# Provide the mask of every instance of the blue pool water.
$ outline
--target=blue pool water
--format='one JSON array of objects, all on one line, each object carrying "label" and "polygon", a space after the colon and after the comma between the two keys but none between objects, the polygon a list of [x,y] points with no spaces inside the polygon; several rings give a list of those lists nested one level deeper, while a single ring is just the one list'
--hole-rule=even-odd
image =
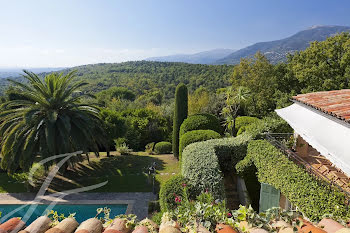
[{"label": "blue pool water", "polygon": [[[77,205],[59,204],[51,208],[59,214],[63,214],[67,217],[72,213],[76,213],[75,218],[80,223],[88,219],[96,216],[98,208],[102,208],[106,207],[111,209],[110,216],[112,218],[115,216],[126,213],[127,208],[127,204],[91,204]],[[32,222],[38,217],[46,214],[47,212],[45,211],[48,205],[39,204],[35,207],[29,205],[20,210],[16,213],[15,213],[10,217],[23,217],[30,208],[35,210],[27,222],[27,226]],[[0,211],[2,214],[0,219],[0,223],[6,221],[5,216],[6,215],[17,208],[23,206],[16,204],[11,204],[7,205],[0,205]],[[104,216],[101,212],[100,218]]]}]

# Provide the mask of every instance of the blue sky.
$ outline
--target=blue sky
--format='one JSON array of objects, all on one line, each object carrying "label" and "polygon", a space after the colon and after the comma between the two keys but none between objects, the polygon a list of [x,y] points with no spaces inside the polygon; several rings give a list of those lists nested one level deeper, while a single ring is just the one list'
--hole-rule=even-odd
[{"label": "blue sky", "polygon": [[281,39],[314,25],[343,25],[350,26],[350,1],[340,0],[325,1],[317,0],[244,0],[240,1],[230,0],[91,0],[0,0],[0,67],[63,67],[102,62],[117,62],[142,59],[147,57],[165,55],[177,53],[191,53],[218,48],[227,48],[238,49],[257,42]]}]

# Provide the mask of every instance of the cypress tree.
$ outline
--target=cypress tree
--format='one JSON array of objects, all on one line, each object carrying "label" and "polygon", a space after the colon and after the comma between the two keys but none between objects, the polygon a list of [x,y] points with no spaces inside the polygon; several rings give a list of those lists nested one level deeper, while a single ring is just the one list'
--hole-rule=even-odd
[{"label": "cypress tree", "polygon": [[179,157],[179,135],[180,127],[183,121],[187,118],[188,112],[188,91],[186,85],[182,83],[181,83],[177,86],[175,94],[175,108],[173,122],[173,139],[172,137],[173,142],[172,144],[174,156],[177,158]]}]

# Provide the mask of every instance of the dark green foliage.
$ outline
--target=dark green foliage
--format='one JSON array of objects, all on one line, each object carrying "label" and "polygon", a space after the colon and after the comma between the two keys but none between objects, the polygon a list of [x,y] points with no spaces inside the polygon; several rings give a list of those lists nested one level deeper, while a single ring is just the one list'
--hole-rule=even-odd
[{"label": "dark green foliage", "polygon": [[159,142],[156,144],[155,145],[154,150],[156,154],[170,154],[172,150],[172,144],[169,142],[165,142],[165,141],[163,142]]},{"label": "dark green foliage", "polygon": [[290,160],[276,148],[267,141],[263,140],[258,140],[249,142],[246,158],[236,165],[237,171],[243,173],[255,166],[257,170],[258,181],[272,185],[278,189],[309,218],[312,220],[321,220],[323,215],[332,213],[333,217],[339,217],[343,219],[348,219],[350,216],[345,203],[345,196],[334,188],[332,188],[324,181],[317,180],[303,169]]},{"label": "dark green foliage", "polygon": [[212,130],[192,130],[194,131],[190,131],[182,135],[180,139],[179,150],[179,159],[181,162],[182,153],[186,146],[192,143],[204,141],[211,139],[216,139],[221,137],[222,136],[218,133]]},{"label": "dark green foliage", "polygon": [[350,40],[350,33],[342,33],[335,36],[327,38],[327,40],[320,42],[316,41],[310,44],[310,46],[303,51],[297,52],[289,59],[288,67],[301,84],[303,93],[327,90],[342,89],[350,88],[349,81],[350,69],[349,71],[350,58],[349,60],[350,52],[349,46]]},{"label": "dark green foliage", "polygon": [[244,128],[249,125],[253,123],[259,122],[260,119],[255,117],[247,116],[240,116],[236,118],[235,127],[235,131],[236,129],[237,135],[238,135],[244,132],[246,130],[241,129],[242,127]]},{"label": "dark green foliage", "polygon": [[185,179],[180,175],[175,175],[162,185],[159,193],[159,197],[161,210],[163,212],[174,209],[176,208],[175,197],[178,196],[183,197],[184,195],[183,184],[186,183]]},{"label": "dark green foliage", "polygon": [[234,165],[245,156],[246,145],[250,139],[250,137],[246,135],[242,135],[235,138],[214,139],[202,142],[192,143],[185,148],[182,154],[181,171],[183,176],[185,177],[192,188],[190,190],[192,195],[198,195],[207,189],[217,198],[223,199],[225,197],[223,179],[223,172],[230,171],[232,172]]},{"label": "dark green foliage", "polygon": [[126,118],[127,131],[125,137],[127,139],[126,143],[135,151],[143,150],[148,143],[158,141],[163,141],[169,133],[170,129],[168,127],[166,119],[158,113],[148,109],[132,109],[121,112],[121,115]]},{"label": "dark green foliage", "polygon": [[105,109],[100,112],[100,116],[102,120],[104,123],[104,127],[107,134],[108,139],[110,146],[114,146],[114,140],[116,139],[124,136],[127,130],[126,121],[127,120],[118,113],[117,112],[106,109]]},{"label": "dark green foliage", "polygon": [[[9,100],[1,106],[2,110],[0,116],[1,151],[2,155],[1,166],[10,172],[14,172],[20,167],[25,170],[29,169],[39,154],[42,159],[48,158],[55,155],[78,151],[82,151],[86,153],[91,151],[98,155],[100,148],[108,148],[105,132],[103,128],[103,123],[100,118],[98,109],[90,104],[83,103],[82,96],[73,96],[73,93],[77,91],[84,83],[77,83],[73,84],[72,81],[75,77],[75,72],[71,72],[66,75],[54,73],[45,76],[44,80],[33,73],[25,71],[25,78],[28,84],[23,84],[12,80],[16,93],[20,93],[21,98]],[[72,157],[69,161],[71,164],[77,162],[76,157]]]},{"label": "dark green foliage", "polygon": [[230,138],[214,139],[202,142],[193,143],[187,146],[182,153],[181,168],[182,175],[186,178],[191,186],[191,194],[197,195],[203,190],[208,189],[212,192],[216,198],[224,198],[224,193],[223,178],[222,174],[226,172],[232,172],[234,169],[236,164],[246,156],[246,150],[248,142],[253,139],[262,137],[265,132],[279,132],[279,130],[286,130],[282,127],[285,123],[282,119],[267,118],[251,124],[246,132],[234,138]]},{"label": "dark green foliage", "polygon": [[172,143],[174,156],[178,158],[179,156],[179,135],[180,127],[183,122],[187,117],[188,113],[188,91],[186,86],[182,83],[181,83],[177,86],[175,96],[175,108],[173,122],[173,134]]},{"label": "dark green foliage", "polygon": [[138,96],[146,94],[155,90],[159,90],[164,94],[164,99],[168,100],[174,97],[176,85],[182,82],[186,84],[191,92],[202,86],[206,87],[210,91],[214,93],[217,88],[225,87],[230,84],[229,80],[232,73],[233,66],[212,66],[197,64],[193,64],[166,62],[138,61],[130,61],[132,62],[95,64],[75,67],[78,71],[79,80],[83,80],[84,82],[88,82],[88,86],[83,90],[89,93],[96,93],[114,86],[123,86],[134,92]]},{"label": "dark green foliage", "polygon": [[251,135],[251,137],[255,139],[259,139],[264,137],[264,133],[268,132],[271,133],[292,133],[293,129],[289,126],[287,122],[283,120],[283,119],[276,116],[277,117],[266,117],[261,120],[251,124],[247,126],[245,126],[245,133]]},{"label": "dark green foliage", "polygon": [[163,212],[157,212],[153,214],[151,218],[152,221],[159,225],[161,224],[161,220],[163,215]]},{"label": "dark green foliage", "polygon": [[221,134],[223,133],[223,129],[220,124],[218,118],[211,114],[194,114],[196,115],[189,116],[182,124],[180,130],[180,137],[187,132],[194,130],[212,130]]},{"label": "dark green foliage", "polygon": [[98,102],[105,105],[106,102],[111,100],[115,98],[116,99],[121,99],[128,100],[132,101],[135,100],[135,93],[134,93],[127,88],[123,87],[112,87],[110,88],[102,91],[97,94],[96,96],[98,100]]}]

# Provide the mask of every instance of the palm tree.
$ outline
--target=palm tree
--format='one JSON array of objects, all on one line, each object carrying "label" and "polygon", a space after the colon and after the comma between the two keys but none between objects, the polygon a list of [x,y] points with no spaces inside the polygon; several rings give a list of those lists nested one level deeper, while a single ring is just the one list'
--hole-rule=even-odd
[{"label": "palm tree", "polygon": [[221,115],[223,115],[225,119],[224,124],[224,125],[231,135],[232,137],[235,133],[235,127],[237,115],[242,103],[246,101],[249,97],[250,95],[250,91],[246,88],[242,86],[239,86],[236,91],[231,87],[228,88],[226,92],[226,105],[222,110]]},{"label": "palm tree", "polygon": [[[42,80],[34,73],[24,70],[25,76],[26,84],[12,80],[8,80],[14,84],[14,90],[18,93],[18,98],[8,100],[1,106],[0,121],[1,152],[2,156],[1,167],[9,172],[13,172],[20,167],[25,170],[29,169],[37,158],[43,159],[54,155],[78,151],[99,153],[99,147],[105,146],[105,133],[103,129],[103,124],[99,117],[99,110],[92,105],[82,103],[82,95],[76,95],[75,92],[85,84],[81,82],[75,83],[71,83],[75,76],[75,72],[71,72],[65,75],[56,73],[49,74]],[[71,166],[76,161],[70,160]]]}]

